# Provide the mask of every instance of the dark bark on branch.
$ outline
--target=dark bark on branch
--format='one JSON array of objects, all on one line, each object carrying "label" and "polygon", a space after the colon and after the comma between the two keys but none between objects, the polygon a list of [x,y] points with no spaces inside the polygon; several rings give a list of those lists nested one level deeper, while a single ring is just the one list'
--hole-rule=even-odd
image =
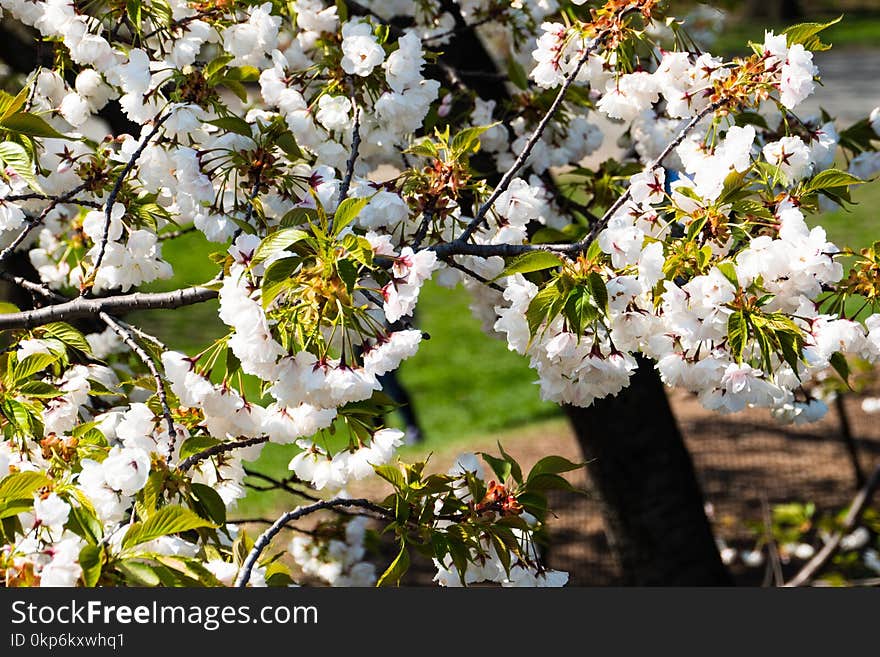
[{"label": "dark bark on branch", "polygon": [[163,293],[147,293],[139,292],[123,295],[98,298],[86,298],[82,297],[66,302],[18,313],[0,314],[0,329],[23,328],[31,328],[55,321],[68,321],[72,319],[97,316],[102,311],[113,315],[136,310],[163,309],[171,309],[203,302],[217,297],[217,291],[200,287],[191,287]]},{"label": "dark bark on branch", "polygon": [[691,460],[666,397],[664,387],[650,360],[640,358],[640,365],[629,387],[614,397],[601,400],[588,408],[566,407],[585,457],[589,474],[600,499],[609,539],[622,567],[624,583],[630,585],[731,585],[732,581],[720,558],[704,508],[702,492],[696,478]]},{"label": "dark bark on branch", "polygon": [[176,468],[181,472],[185,472],[194,465],[205,459],[235,450],[261,444],[268,442],[268,437],[263,436],[222,443],[218,444],[190,456],[180,463]]}]

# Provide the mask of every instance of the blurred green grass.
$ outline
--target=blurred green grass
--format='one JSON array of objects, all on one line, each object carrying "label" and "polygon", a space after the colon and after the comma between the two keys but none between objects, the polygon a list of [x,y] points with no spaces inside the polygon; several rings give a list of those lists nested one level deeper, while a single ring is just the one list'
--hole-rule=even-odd
[{"label": "blurred green grass", "polygon": [[869,246],[880,237],[880,185],[875,180],[853,188],[852,195],[855,204],[845,209],[841,209],[808,218],[810,225],[822,225],[826,230],[830,239],[840,247],[850,247],[856,250]]}]

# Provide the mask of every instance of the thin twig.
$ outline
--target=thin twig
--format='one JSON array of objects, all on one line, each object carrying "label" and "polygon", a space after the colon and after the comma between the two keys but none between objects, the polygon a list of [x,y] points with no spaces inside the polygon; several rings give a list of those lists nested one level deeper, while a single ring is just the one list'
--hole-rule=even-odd
[{"label": "thin twig", "polygon": [[151,131],[132,154],[117,178],[104,206],[105,214],[105,219],[98,252],[92,270],[94,272],[98,272],[104,257],[110,233],[113,206],[125,180],[136,164],[138,159],[152,139],[159,131],[163,123],[171,116],[170,111],[157,119]]},{"label": "thin twig", "polygon": [[[762,496],[761,502],[763,523],[769,558],[768,559],[768,577],[771,573],[774,586],[781,586],[784,582],[784,576],[782,570],[781,560],[775,538],[772,531],[772,521],[769,504],[765,496]],[[764,586],[770,584],[766,577]]]},{"label": "thin twig", "polygon": [[[643,172],[651,173],[661,166],[663,161],[674,149],[678,147],[696,126],[707,116],[723,106],[724,101],[716,101],[702,110],[692,118],[666,146],[657,157],[644,168]],[[631,188],[628,189],[611,205],[598,222],[594,223],[590,232],[585,239],[577,244],[579,249],[587,247],[605,227],[620,207],[624,205],[631,197]]]},{"label": "thin twig", "polygon": [[0,277],[28,291],[39,295],[45,298],[55,301],[67,301],[68,299],[52,290],[47,286],[43,284],[33,282],[21,276],[15,275],[10,272],[4,270],[0,272]]},{"label": "thin twig", "polygon": [[157,388],[156,393],[162,407],[162,413],[166,423],[169,435],[168,460],[172,460],[176,439],[176,431],[168,402],[163,380],[153,360],[134,339],[130,331],[105,312],[100,312],[98,316],[138,357],[146,366],[154,380]]},{"label": "thin twig", "polygon": [[[10,202],[15,202],[31,200],[41,200],[50,201],[55,200],[55,197],[46,194],[35,192],[28,192],[28,193],[8,195],[3,200]],[[90,207],[98,209],[103,208],[103,203],[97,201],[84,199],[76,199],[72,198],[64,201],[86,207]]]},{"label": "thin twig", "polygon": [[422,219],[412,241],[412,247],[414,251],[418,250],[426,236],[434,216],[436,199],[430,199],[423,212]]},{"label": "thin twig", "polygon": [[359,149],[361,141],[360,130],[360,109],[358,105],[354,103],[354,124],[352,134],[351,151],[346,164],[346,172],[340,186],[340,192],[339,196],[340,202],[347,198],[354,173],[355,166],[359,153]]},{"label": "thin twig", "polygon": [[250,477],[257,478],[272,484],[272,488],[282,490],[291,494],[296,495],[313,502],[321,501],[321,498],[300,490],[294,488],[289,484],[299,482],[298,478],[291,476],[284,480],[279,480],[268,475],[245,468],[245,474]]},{"label": "thin twig", "polygon": [[463,265],[460,264],[450,257],[450,258],[444,260],[448,266],[463,272],[470,277],[497,291],[502,292],[505,290],[496,283],[486,278]]},{"label": "thin twig", "polygon": [[184,228],[175,231],[164,233],[158,235],[158,241],[165,241],[173,239],[193,232],[197,230],[196,225],[191,225]]},{"label": "thin twig", "polygon": [[830,561],[838,551],[843,538],[856,528],[880,483],[880,465],[877,466],[865,484],[855,496],[845,517],[841,528],[814,556],[785,586],[790,587],[802,586],[811,582]]},{"label": "thin twig", "polygon": [[42,224],[48,214],[57,206],[64,203],[70,202],[74,196],[85,189],[86,183],[82,183],[66,193],[54,199],[44,208],[36,219],[29,220],[26,226],[16,237],[0,254],[0,262],[6,260],[18,247],[23,242],[33,229]]},{"label": "thin twig", "polygon": [[441,39],[458,34],[467,30],[473,29],[490,22],[496,19],[498,17],[492,15],[488,15],[473,22],[468,24],[461,25],[439,33],[427,36],[423,39],[423,43]]},{"label": "thin twig", "polygon": [[481,223],[500,195],[504,192],[525,163],[534,147],[541,138],[545,130],[561,105],[568,90],[584,65],[610,31],[606,30],[598,35],[590,46],[586,48],[583,54],[571,72],[567,75],[554,100],[536,127],[525,146],[511,166],[505,173],[487,200],[481,205],[472,221],[468,225],[458,239],[467,242]]},{"label": "thin twig", "polygon": [[365,499],[352,499],[339,498],[317,502],[307,506],[303,506],[285,513],[281,516],[257,538],[253,547],[245,559],[235,581],[234,586],[240,588],[246,586],[250,578],[251,572],[262,552],[266,549],[273,538],[289,523],[318,511],[354,507],[369,510],[380,514],[384,517],[391,517],[391,513],[386,509]]}]

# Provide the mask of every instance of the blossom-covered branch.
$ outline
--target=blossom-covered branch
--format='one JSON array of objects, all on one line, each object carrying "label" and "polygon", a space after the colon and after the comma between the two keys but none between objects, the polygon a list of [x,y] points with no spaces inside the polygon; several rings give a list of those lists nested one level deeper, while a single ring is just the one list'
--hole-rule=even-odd
[{"label": "blossom-covered branch", "polygon": [[252,548],[243,562],[235,580],[234,587],[247,587],[253,569],[263,551],[267,548],[272,540],[286,525],[299,519],[322,510],[344,509],[353,507],[368,510],[386,516],[390,515],[388,510],[366,499],[344,498],[337,498],[318,502],[289,511],[281,516],[256,539]]}]

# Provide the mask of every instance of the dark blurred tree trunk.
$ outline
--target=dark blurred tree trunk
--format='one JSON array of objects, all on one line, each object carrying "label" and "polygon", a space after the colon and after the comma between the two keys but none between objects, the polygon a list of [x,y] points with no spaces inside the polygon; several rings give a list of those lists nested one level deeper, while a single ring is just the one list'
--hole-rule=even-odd
[{"label": "dark blurred tree trunk", "polygon": [[805,12],[801,4],[800,0],[750,0],[746,11],[746,15],[751,18],[765,18],[777,21],[784,21],[799,20],[805,18]]},{"label": "dark blurred tree trunk", "polygon": [[585,457],[591,480],[600,500],[610,542],[622,567],[624,583],[638,585],[730,585],[733,581],[721,561],[704,509],[703,496],[688,452],[667,399],[664,387],[650,360],[640,358],[640,365],[629,387],[615,397],[603,399],[588,408],[565,407]]}]

